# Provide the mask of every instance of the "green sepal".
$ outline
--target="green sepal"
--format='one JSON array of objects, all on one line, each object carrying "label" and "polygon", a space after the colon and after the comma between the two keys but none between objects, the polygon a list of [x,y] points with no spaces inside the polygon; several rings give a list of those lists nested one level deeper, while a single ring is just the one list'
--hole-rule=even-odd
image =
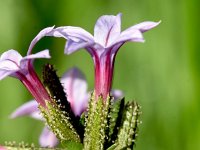
[{"label": "green sepal", "polygon": [[121,124],[123,113],[124,108],[125,98],[121,98],[123,99],[120,99],[112,103],[110,109],[108,121],[109,128],[107,129],[109,130],[107,134],[108,134],[108,138],[105,145],[107,146],[105,147],[107,147],[113,144],[117,137],[118,131]]},{"label": "green sepal", "polygon": [[122,123],[120,127],[118,135],[114,145],[107,149],[112,150],[132,149],[136,139],[137,135],[138,125],[140,122],[138,119],[139,116],[141,112],[140,111],[140,106],[134,101],[132,102],[128,102],[125,106],[123,113]]},{"label": "green sepal", "polygon": [[97,100],[95,97],[95,94],[93,93],[89,102],[88,110],[88,114],[86,118],[85,119],[85,125],[84,142],[84,150],[103,150],[104,148],[104,144],[106,136],[106,131],[108,127],[107,120],[108,120],[108,116],[110,104],[110,99],[109,95],[105,101],[100,95]]},{"label": "green sepal", "polygon": [[82,142],[83,138],[84,130],[84,124],[83,126],[80,122],[80,117],[78,116],[76,117],[73,112],[71,108],[70,104],[67,99],[66,93],[65,93],[62,85],[58,76],[57,75],[56,71],[51,64],[46,64],[43,69],[43,83],[49,94],[51,99],[59,110],[61,110],[66,117],[66,118],[70,118],[68,120],[79,135],[81,139]]},{"label": "green sepal", "polygon": [[65,147],[66,150],[82,150],[83,148],[83,144],[71,141],[62,141],[61,143],[63,147]]},{"label": "green sepal", "polygon": [[76,131],[76,130],[71,123],[71,118],[66,116],[66,112],[65,111],[61,111],[57,105],[52,102],[46,101],[46,104],[47,108],[43,108],[42,106],[39,106],[39,110],[40,109],[43,116],[46,120],[47,124],[50,128],[52,131],[61,142],[64,141],[73,141],[79,143],[81,143],[81,140],[79,135]]},{"label": "green sepal", "polygon": [[67,100],[66,95],[66,93],[65,93],[62,85],[58,76],[57,75],[56,71],[53,66],[54,65],[48,64],[46,64],[43,68],[43,75],[42,73],[43,83],[44,85],[52,99],[56,102],[57,105],[59,105],[60,109],[66,111],[72,116],[74,116],[74,115],[71,109],[70,104]]}]

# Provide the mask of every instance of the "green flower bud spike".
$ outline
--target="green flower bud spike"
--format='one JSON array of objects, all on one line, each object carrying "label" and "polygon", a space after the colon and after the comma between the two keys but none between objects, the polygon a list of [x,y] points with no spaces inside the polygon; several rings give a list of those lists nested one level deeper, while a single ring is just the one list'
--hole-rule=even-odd
[{"label": "green flower bud spike", "polygon": [[95,93],[93,93],[90,100],[89,105],[88,111],[88,115],[86,118],[85,126],[84,143],[84,150],[103,150],[104,148],[104,144],[106,137],[106,130],[108,127],[108,122],[107,124],[110,104],[110,97],[108,96],[106,101],[105,102],[101,96],[98,97],[98,100],[96,100],[95,95]]},{"label": "green flower bud spike", "polygon": [[139,115],[141,114],[140,110],[140,106],[134,101],[132,102],[128,102],[125,106],[123,112],[121,123],[117,137],[117,138],[114,143],[108,150],[116,150],[129,149],[129,150],[133,149],[133,144],[134,146],[137,135],[138,129],[138,125],[140,122],[138,119]]},{"label": "green flower bud spike", "polygon": [[113,150],[132,149],[136,139],[139,121],[138,119],[140,112],[140,108],[138,104],[134,101],[132,102],[128,102],[125,106],[124,102],[124,98],[115,102],[113,102],[112,98],[110,97],[109,96],[105,102],[100,95],[97,101],[93,93],[89,103],[88,114],[86,117],[85,127],[84,142],[84,150],[105,150],[103,149]]},{"label": "green flower bud spike", "polygon": [[44,68],[43,73],[43,82],[45,86],[45,87],[51,96],[51,102],[47,101],[46,100],[47,109],[40,106],[39,108],[40,108],[42,114],[46,120],[47,124],[61,142],[61,143],[65,143],[69,141],[79,143],[81,143],[82,139],[83,126],[79,123],[79,117],[75,117],[70,107],[70,105],[66,98],[64,91],[59,79],[56,74],[56,71],[54,70],[52,65],[47,64]]},{"label": "green flower bud spike", "polygon": [[118,131],[121,124],[123,112],[125,103],[125,99],[123,98],[119,100],[118,100],[114,103],[112,103],[110,110],[109,116],[108,120],[109,118],[108,124],[109,122],[108,137],[108,138],[106,142],[106,146],[108,146],[112,144],[113,144],[117,137]]}]

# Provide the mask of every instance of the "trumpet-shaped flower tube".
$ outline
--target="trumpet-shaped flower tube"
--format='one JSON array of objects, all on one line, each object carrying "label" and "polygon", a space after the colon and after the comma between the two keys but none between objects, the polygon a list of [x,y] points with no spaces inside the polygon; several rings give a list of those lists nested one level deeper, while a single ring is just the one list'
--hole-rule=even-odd
[{"label": "trumpet-shaped flower tube", "polygon": [[9,50],[3,53],[0,58],[0,80],[4,79],[5,77],[10,76],[17,78],[22,82],[38,103],[45,107],[45,100],[50,100],[49,96],[46,90],[37,75],[33,67],[33,60],[37,58],[50,58],[49,52],[48,50],[44,50],[39,52],[35,54],[31,54],[32,50],[34,46],[41,38],[45,36],[53,30],[53,27],[49,27],[44,29],[35,37],[31,43],[28,51],[27,56],[23,57],[15,50]]},{"label": "trumpet-shaped flower tube", "polygon": [[111,88],[112,84],[114,64],[115,58],[117,53],[119,49],[124,43],[129,41],[132,42],[144,42],[142,33],[147,31],[157,26],[160,22],[154,22],[148,21],[132,26],[125,30],[126,31],[121,32],[121,13],[115,16],[111,15],[105,15],[100,17],[97,21],[94,28],[94,37],[90,33],[79,27],[65,26],[56,28],[53,32],[51,32],[52,36],[62,37],[68,40],[65,47],[65,53],[70,54],[84,47],[91,55],[94,61],[95,75],[95,92],[96,96],[102,95],[104,100],[110,93]]}]

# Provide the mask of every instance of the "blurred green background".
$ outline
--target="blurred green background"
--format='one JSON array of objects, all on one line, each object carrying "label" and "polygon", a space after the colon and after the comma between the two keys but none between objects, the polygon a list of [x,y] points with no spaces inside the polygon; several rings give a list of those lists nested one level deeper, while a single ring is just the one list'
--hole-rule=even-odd
[{"label": "blurred green background", "polygon": [[[65,25],[80,26],[93,33],[93,27],[98,17],[105,14],[112,14],[116,15],[119,11],[123,14],[122,19],[122,30],[132,25],[146,20],[157,21],[162,20],[162,23],[156,28],[151,31],[147,32],[144,36],[146,40],[145,44],[137,43],[126,43],[120,50],[117,56],[115,66],[115,74],[113,87],[124,91],[127,100],[135,99],[142,107],[142,114],[141,119],[143,123],[140,125],[140,129],[136,147],[137,150],[195,150],[200,149],[200,80],[200,71],[199,28],[200,24],[199,17],[199,2],[196,0],[166,0],[168,1],[160,0],[73,0],[69,1],[65,0],[22,0],[18,1],[12,0],[0,0],[0,53],[12,48],[17,50],[23,55],[25,55],[30,42],[39,31],[45,27],[54,25],[59,26]],[[0,82],[0,144],[4,144],[4,141],[23,141],[38,144],[38,138],[43,127],[43,123],[27,117],[11,120],[9,118],[10,113],[23,103],[31,99],[31,96],[19,81],[13,78],[6,78]],[[38,73],[41,74],[41,67],[46,62],[54,63],[60,76],[68,69],[74,66],[79,67],[86,75],[89,85],[90,91],[93,87],[93,63],[88,53],[82,50],[69,56],[63,55],[63,50],[65,41],[63,39],[43,38],[37,45],[34,50],[35,52],[47,48],[51,50],[52,60],[38,60],[34,63]]]}]

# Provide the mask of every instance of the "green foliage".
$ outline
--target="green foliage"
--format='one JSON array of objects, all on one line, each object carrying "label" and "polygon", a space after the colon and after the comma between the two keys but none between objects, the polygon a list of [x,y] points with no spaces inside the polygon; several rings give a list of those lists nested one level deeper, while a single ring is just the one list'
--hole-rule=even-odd
[{"label": "green foliage", "polygon": [[138,125],[139,121],[138,118],[140,113],[139,109],[140,109],[139,105],[135,101],[126,103],[124,106],[124,98],[121,100],[119,100],[115,103],[111,103],[111,99],[109,96],[105,102],[100,95],[97,100],[95,98],[95,94],[92,94],[89,104],[87,115],[81,117],[80,121],[85,122],[85,127],[84,140],[82,145],[81,140],[78,134],[71,123],[71,118],[66,116],[65,111],[61,111],[57,104],[50,102],[46,102],[47,108],[40,107],[41,113],[45,118],[48,125],[55,134],[61,141],[63,147],[72,150],[78,150],[82,149],[87,150],[103,150],[108,148],[108,150],[115,150],[132,149],[137,135]]},{"label": "green foliage", "polygon": [[101,97],[98,97],[98,99],[95,99],[95,94],[93,94],[91,99],[90,99],[88,111],[88,115],[86,118],[86,124],[84,138],[84,149],[87,150],[102,150],[104,149],[113,150],[132,149],[133,146],[137,135],[138,125],[139,121],[138,118],[140,113],[139,108],[140,108],[138,104],[134,101],[132,102],[128,102],[125,106],[124,103],[124,98],[121,100],[116,101],[115,103],[111,102],[112,101],[109,96],[105,102]]},{"label": "green foliage", "polygon": [[47,108],[39,107],[43,116],[46,120],[47,124],[57,137],[57,138],[61,140],[61,142],[64,141],[70,141],[81,142],[81,141],[80,137],[76,131],[76,130],[71,123],[71,118],[67,117],[66,116],[66,112],[60,110],[59,107],[51,102],[46,101]]}]

